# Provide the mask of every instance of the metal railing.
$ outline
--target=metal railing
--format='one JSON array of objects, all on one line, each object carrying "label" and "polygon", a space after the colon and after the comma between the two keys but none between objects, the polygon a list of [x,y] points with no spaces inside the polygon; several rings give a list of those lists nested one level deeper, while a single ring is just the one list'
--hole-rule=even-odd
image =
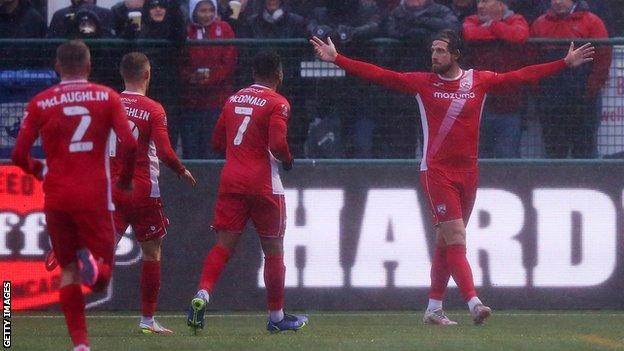
[{"label": "metal railing", "polygon": [[[118,73],[118,64],[122,55],[130,51],[144,51],[152,61],[153,77],[150,95],[163,103],[168,112],[169,123],[177,145],[183,155],[185,132],[190,117],[188,85],[180,71],[185,64],[186,48],[202,47],[208,50],[226,46],[236,46],[238,57],[230,77],[206,92],[208,100],[219,87],[229,93],[252,82],[251,59],[259,49],[270,47],[280,52],[284,60],[285,80],[282,92],[291,102],[293,112],[289,130],[292,149],[298,158],[419,158],[422,134],[415,100],[345,75],[344,71],[332,65],[319,62],[315,59],[306,39],[242,39],[189,41],[185,43],[173,43],[161,40],[128,41],[120,39],[87,40],[92,52],[92,80],[122,90],[122,83]],[[34,94],[55,82],[52,75],[54,50],[63,40],[29,39],[0,39],[0,130],[0,158],[6,158],[14,142],[13,137],[22,115],[24,105]],[[618,157],[624,153],[624,38],[591,40],[593,44],[612,47],[612,61],[607,79],[596,102],[595,118],[586,129],[591,132],[592,150],[583,158]],[[518,111],[522,122],[521,129],[520,158],[544,158],[548,156],[549,134],[544,132],[546,112],[557,111],[558,107],[548,109],[554,103],[544,99],[544,85],[540,89],[530,87],[517,96],[521,101]],[[396,70],[429,69],[416,62],[428,62],[429,51],[420,43],[406,43],[391,39],[381,38],[340,48],[345,54]],[[569,40],[531,39],[526,48],[567,47]],[[575,86],[573,80],[560,87],[562,99],[561,112],[569,115],[577,113],[565,103],[575,96],[567,93]],[[202,123],[203,132],[210,133],[213,121],[207,120]],[[566,126],[574,118],[561,118],[562,127]],[[534,61],[539,62],[541,57],[535,56]],[[209,145],[195,145],[200,149]],[[571,150],[566,156],[575,156]],[[584,41],[574,39],[578,45]],[[552,117],[549,122],[552,130]]]}]

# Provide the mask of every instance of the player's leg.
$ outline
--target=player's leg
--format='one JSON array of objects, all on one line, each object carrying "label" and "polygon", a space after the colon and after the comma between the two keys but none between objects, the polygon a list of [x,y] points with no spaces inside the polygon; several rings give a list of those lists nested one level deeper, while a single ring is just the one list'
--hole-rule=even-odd
[{"label": "player's leg", "polygon": [[81,288],[81,281],[79,273],[76,254],[79,248],[78,228],[72,219],[70,215],[61,211],[45,210],[47,226],[52,244],[52,249],[61,267],[61,277],[59,299],[70,337],[75,348],[83,347],[83,350],[88,350],[88,335],[85,314],[85,300]]},{"label": "player's leg", "polygon": [[206,305],[210,300],[210,295],[224,268],[238,243],[239,238],[244,228],[249,217],[249,205],[245,195],[220,193],[215,204],[215,214],[212,227],[217,233],[217,240],[215,245],[211,249],[204,259],[202,272],[197,292],[191,302],[187,317],[187,324],[196,331],[199,328],[204,328],[204,317]]},{"label": "player's leg", "polygon": [[457,325],[455,321],[450,320],[444,311],[443,306],[444,295],[450,278],[450,274],[446,259],[446,244],[442,236],[436,227],[436,243],[432,260],[430,275],[431,281],[428,305],[423,320],[424,324],[447,325]]},{"label": "player's leg", "polygon": [[217,242],[211,249],[204,260],[202,272],[197,292],[191,302],[191,306],[188,312],[187,319],[187,324],[196,331],[204,327],[205,314],[206,306],[210,300],[210,297],[217,282],[220,276],[236,247],[240,237],[240,232],[217,231]]},{"label": "player's leg", "polygon": [[[466,233],[465,229],[471,215],[475,203],[479,177],[479,173],[476,169],[474,172],[464,172],[460,173],[460,178],[457,178],[458,183],[462,183],[461,188],[460,197],[462,214],[463,230],[463,239],[457,239],[461,242],[455,248],[457,252],[454,258],[461,265],[466,264],[470,270],[466,257]],[[477,296],[476,290],[473,297],[466,299],[466,294],[464,297],[468,304],[469,310],[473,318],[474,324],[480,324],[491,315],[492,311],[489,307],[484,305]],[[474,291],[474,284],[472,278],[472,271],[465,279],[469,281],[469,285]],[[457,279],[453,276],[458,285]]]},{"label": "player's leg", "polygon": [[254,197],[253,203],[250,212],[251,218],[260,237],[261,246],[265,257],[264,262],[264,280],[267,292],[267,304],[268,314],[267,330],[271,332],[277,332],[300,329],[305,326],[308,320],[306,316],[289,315],[284,313],[284,297],[285,275],[286,268],[284,262],[283,238],[285,230],[285,203],[283,195],[259,195]]},{"label": "player's leg", "polygon": [[81,242],[85,247],[79,251],[78,256],[83,283],[85,282],[85,278],[90,276],[91,281],[87,283],[96,293],[106,289],[112,277],[112,272],[115,247],[115,233],[113,221],[113,213],[106,209],[92,210],[77,212],[74,217],[78,226],[79,234]]},{"label": "player's leg", "polygon": [[[160,198],[151,198],[126,206],[119,206],[115,214],[128,220],[134,230],[136,238],[140,245],[142,252],[142,265],[140,279],[141,301],[141,318],[139,324],[139,331],[144,334],[171,334],[172,331],[164,327],[154,319],[161,282],[161,251],[163,238],[167,233],[168,219],[165,217]],[[119,222],[123,225],[116,227],[118,238],[122,237],[127,228],[122,218]],[[118,225],[117,219],[114,225]]]},{"label": "player's leg", "polygon": [[[445,325],[455,325],[457,323],[449,319],[446,315],[443,308],[443,302],[445,293],[450,277],[446,256],[446,243],[440,232],[439,227],[436,226],[436,241],[432,259],[430,275],[431,281],[428,304],[423,319],[424,324]],[[443,174],[432,170],[421,172],[421,184],[431,211],[433,224],[437,225],[441,221],[449,220],[457,210],[451,208],[451,203],[443,199],[458,197],[457,192]]]}]

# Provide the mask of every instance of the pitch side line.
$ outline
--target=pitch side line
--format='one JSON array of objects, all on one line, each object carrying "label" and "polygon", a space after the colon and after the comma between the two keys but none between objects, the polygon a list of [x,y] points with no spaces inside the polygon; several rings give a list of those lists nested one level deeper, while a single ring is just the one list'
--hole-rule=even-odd
[{"label": "pitch side line", "polygon": [[[592,314],[609,317],[624,317],[624,313],[603,313],[595,312],[580,313],[576,312],[570,313],[530,313],[494,312],[493,316],[497,316],[512,317],[516,316],[523,317],[548,316],[587,316]],[[312,312],[307,315],[338,316],[361,316],[365,317],[368,316],[372,317],[385,316],[420,316],[422,312],[408,313],[368,313],[362,312],[348,313],[340,312],[336,313]],[[210,314],[206,313],[206,318],[237,318],[244,317],[249,318],[266,317],[265,313],[241,314],[234,313],[232,314]],[[65,317],[62,315],[33,315],[21,316],[13,314],[13,319],[60,319]],[[138,318],[138,315],[93,315],[86,318],[99,319],[131,319]],[[159,314],[158,318],[186,318],[185,314]],[[459,312],[460,315],[468,313],[466,312]]]}]

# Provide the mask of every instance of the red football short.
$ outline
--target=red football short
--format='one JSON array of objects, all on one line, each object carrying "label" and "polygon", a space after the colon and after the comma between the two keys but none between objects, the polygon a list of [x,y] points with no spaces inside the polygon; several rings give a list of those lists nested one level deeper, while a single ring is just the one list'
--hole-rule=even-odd
[{"label": "red football short", "polygon": [[429,169],[425,171],[421,171],[421,185],[430,208],[434,225],[444,222],[461,219],[467,224],[471,214],[475,201],[478,182],[478,170],[472,171],[443,171],[436,169]]},{"label": "red football short", "polygon": [[128,227],[128,225],[132,226],[137,241],[142,242],[156,239],[164,237],[167,233],[166,229],[169,224],[168,220],[165,216],[160,198],[143,198],[138,200],[131,197],[115,196],[114,202],[115,204],[114,221],[116,233],[123,235]]},{"label": "red football short", "polygon": [[286,219],[284,195],[264,194],[255,195],[249,194],[219,193],[215,207],[215,214],[212,227],[218,231],[226,231],[236,233],[242,233],[248,220],[251,218],[255,228],[259,235],[265,237],[283,237],[285,229]]},{"label": "red football short", "polygon": [[109,210],[105,208],[101,210],[90,210],[68,211],[57,209],[45,209],[46,222],[54,253],[61,267],[64,267],[77,260],[76,252],[80,249],[85,247],[89,249],[97,261],[101,257],[105,263],[112,266],[115,243],[112,214]]}]

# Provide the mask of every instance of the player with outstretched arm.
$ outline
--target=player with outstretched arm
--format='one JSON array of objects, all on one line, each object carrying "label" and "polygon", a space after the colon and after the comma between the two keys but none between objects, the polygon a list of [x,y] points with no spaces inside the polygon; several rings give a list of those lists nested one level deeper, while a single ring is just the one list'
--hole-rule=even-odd
[{"label": "player with outstretched arm", "polygon": [[480,118],[487,93],[515,85],[535,83],[564,69],[576,67],[592,60],[595,49],[588,43],[576,49],[572,42],[566,56],[558,61],[526,67],[516,71],[500,73],[462,69],[459,63],[461,52],[461,40],[456,32],[448,29],[437,34],[431,44],[432,72],[417,72],[401,73],[387,70],[371,64],[350,59],[337,53],[335,46],[329,38],[326,43],[315,37],[310,40],[319,59],[336,64],[350,74],[400,92],[416,96],[419,105],[424,138],[420,177],[421,185],[431,211],[436,234],[436,245],[432,261],[429,303],[422,321],[427,324],[446,325],[458,324],[446,316],[442,304],[449,278],[452,276],[469,308],[474,324],[480,324],[491,315],[491,309],[483,304],[477,296],[469,263],[466,258],[466,227],[475,201],[478,178],[477,160]]}]

